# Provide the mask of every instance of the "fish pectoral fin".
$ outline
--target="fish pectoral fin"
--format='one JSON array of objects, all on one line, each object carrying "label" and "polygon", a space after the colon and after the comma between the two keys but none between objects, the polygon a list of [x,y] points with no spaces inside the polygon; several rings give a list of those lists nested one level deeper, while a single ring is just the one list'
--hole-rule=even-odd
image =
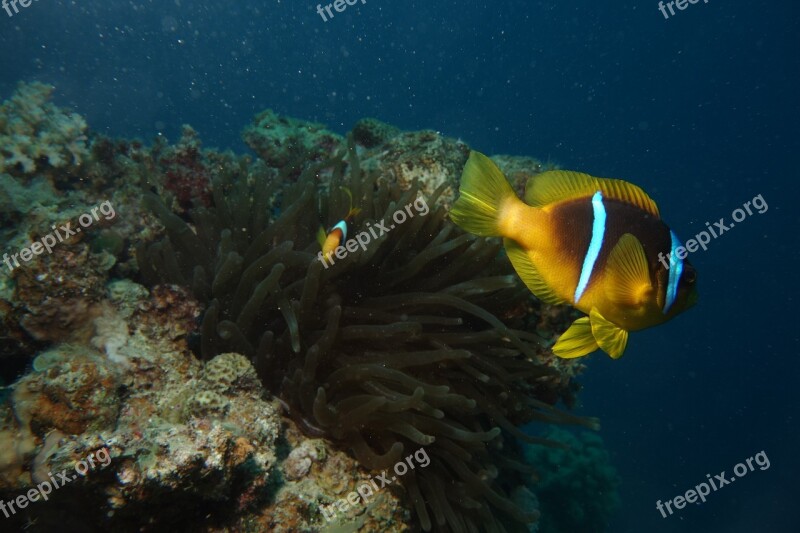
[{"label": "fish pectoral fin", "polygon": [[637,308],[643,306],[653,295],[653,288],[650,277],[646,256],[643,247],[638,239],[631,234],[626,233],[619,240],[611,252],[607,264],[607,273],[606,294],[610,301],[623,306]]},{"label": "fish pectoral fin", "polygon": [[590,314],[591,332],[599,347],[601,349],[610,355],[613,359],[617,359],[622,356],[626,347],[628,338],[628,332],[604,318],[594,307]]},{"label": "fish pectoral fin", "polygon": [[561,336],[553,347],[552,350],[555,355],[562,358],[577,358],[588,354],[598,349],[599,346],[594,336],[592,325],[589,317],[583,317],[576,320]]},{"label": "fish pectoral fin", "polygon": [[561,305],[570,303],[555,294],[555,293],[545,281],[531,259],[528,251],[512,239],[505,238],[504,243],[505,249],[510,260],[516,272],[531,292],[538,298],[547,304]]}]

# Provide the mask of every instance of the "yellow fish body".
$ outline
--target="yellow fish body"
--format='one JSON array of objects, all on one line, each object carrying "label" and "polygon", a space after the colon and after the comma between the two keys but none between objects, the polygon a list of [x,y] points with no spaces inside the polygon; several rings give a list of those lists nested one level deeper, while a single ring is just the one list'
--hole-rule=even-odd
[{"label": "yellow fish body", "polygon": [[661,219],[655,202],[638,187],[621,180],[598,178],[571,171],[549,171],[533,177],[527,185],[525,202],[519,199],[500,170],[488,157],[473,150],[463,172],[459,197],[450,212],[451,219],[465,230],[481,236],[502,236],[508,256],[521,279],[536,296],[547,303],[571,305],[588,315],[575,321],[552,348],[556,355],[567,358],[583,356],[600,348],[616,359],[625,351],[629,332],[663,323],[690,307],[696,300],[696,270],[677,251],[682,246],[677,237]]}]

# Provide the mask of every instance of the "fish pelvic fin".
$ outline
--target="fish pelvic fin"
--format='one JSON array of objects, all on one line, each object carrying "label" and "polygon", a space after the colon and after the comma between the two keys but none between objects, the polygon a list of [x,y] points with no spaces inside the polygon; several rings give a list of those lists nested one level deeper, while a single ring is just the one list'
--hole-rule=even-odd
[{"label": "fish pelvic fin", "polygon": [[561,336],[552,348],[553,353],[557,356],[563,358],[575,358],[584,356],[597,350],[599,346],[593,334],[592,327],[589,317],[583,317],[576,320]]},{"label": "fish pelvic fin", "polygon": [[628,332],[605,319],[594,307],[588,317],[583,317],[576,320],[561,336],[551,350],[555,355],[562,358],[575,358],[584,356],[600,348],[615,360],[621,357],[626,347],[628,338]]},{"label": "fish pelvic fin", "polygon": [[590,320],[592,333],[599,347],[614,359],[620,358],[624,352],[628,341],[628,332],[604,318],[594,307],[590,314]]},{"label": "fish pelvic fin", "polygon": [[450,219],[466,231],[481,236],[498,236],[502,235],[500,228],[503,204],[510,199],[519,200],[511,186],[498,167],[486,156],[476,151],[472,151],[463,171],[460,186],[460,195],[450,211]]}]

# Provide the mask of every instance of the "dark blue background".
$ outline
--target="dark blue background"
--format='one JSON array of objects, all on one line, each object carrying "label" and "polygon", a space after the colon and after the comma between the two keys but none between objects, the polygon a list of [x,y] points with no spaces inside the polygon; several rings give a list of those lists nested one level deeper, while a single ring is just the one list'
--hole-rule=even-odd
[{"label": "dark blue background", "polygon": [[[208,145],[244,150],[238,134],[254,113],[268,107],[284,114],[320,121],[343,134],[361,117],[373,116],[407,129],[430,128],[464,140],[482,152],[532,155],[597,175],[624,178],[640,185],[658,201],[663,216],[684,240],[761,193],[770,207],[765,214],[752,216],[690,258],[700,272],[700,305],[666,325],[632,335],[625,357],[615,362],[598,353],[590,357],[582,397],[585,411],[603,419],[603,434],[623,477],[623,509],[611,530],[621,532],[800,531],[797,509],[798,438],[798,347],[797,306],[799,122],[800,6],[790,0],[712,0],[694,5],[665,21],[654,1],[408,1],[366,0],[325,23],[315,12],[316,1],[155,2],[40,0],[10,19],[0,11],[0,95],[7,97],[19,79],[36,79],[57,85],[57,102],[84,114],[93,129],[107,134],[150,139],[160,132],[175,141],[181,123],[192,123]],[[665,519],[654,509],[656,499],[667,500],[762,450],[768,454],[772,468],[754,472],[710,496],[708,502]]]}]

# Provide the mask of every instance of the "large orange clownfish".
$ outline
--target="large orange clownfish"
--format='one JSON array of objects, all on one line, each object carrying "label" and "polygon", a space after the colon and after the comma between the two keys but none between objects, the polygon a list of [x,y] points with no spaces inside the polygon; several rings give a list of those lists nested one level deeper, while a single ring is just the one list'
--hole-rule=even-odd
[{"label": "large orange clownfish", "polygon": [[[488,157],[473,150],[463,172],[459,197],[450,212],[451,219],[465,230],[480,236],[502,236],[507,254],[516,271],[528,288],[541,300],[554,304],[568,304],[589,315],[575,321],[553,347],[554,354],[566,358],[580,357],[600,348],[615,359],[623,355],[630,332],[663,323],[690,307],[696,300],[696,270],[676,252],[682,243],[661,219],[655,202],[640,188],[623,180],[598,178],[571,171],[548,171],[534,177],[528,182],[524,202],[519,199],[500,170]],[[669,265],[658,259],[669,253],[672,259]]]}]

